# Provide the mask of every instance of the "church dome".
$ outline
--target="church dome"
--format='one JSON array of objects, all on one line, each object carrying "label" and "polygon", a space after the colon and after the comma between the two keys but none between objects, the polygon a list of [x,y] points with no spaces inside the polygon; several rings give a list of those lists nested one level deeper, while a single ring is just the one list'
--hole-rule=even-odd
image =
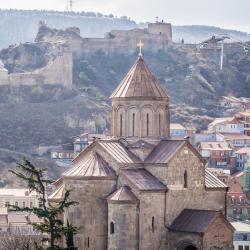
[{"label": "church dome", "polygon": [[142,57],[143,56],[139,56],[137,60],[125,77],[115,90],[110,97],[111,98],[119,98],[123,97],[127,98],[132,97],[144,97],[157,98],[168,98],[168,96],[165,90],[160,84],[159,82],[150,70],[144,61]]},{"label": "church dome", "polygon": [[65,173],[63,175],[64,177],[69,178],[104,178],[113,179],[116,177],[114,171],[109,165],[102,157],[101,155],[96,152],[93,152],[88,155],[77,162],[75,166]]}]

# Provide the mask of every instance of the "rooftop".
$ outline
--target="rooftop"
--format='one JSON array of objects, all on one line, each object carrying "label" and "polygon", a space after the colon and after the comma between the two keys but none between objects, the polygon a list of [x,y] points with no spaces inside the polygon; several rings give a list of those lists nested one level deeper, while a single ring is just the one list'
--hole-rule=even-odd
[{"label": "rooftop", "polygon": [[137,203],[138,201],[137,197],[134,194],[128,186],[123,186],[121,187],[113,193],[107,198],[109,202],[116,203]]},{"label": "rooftop", "polygon": [[185,232],[198,233],[204,233],[212,223],[218,216],[223,216],[220,211],[208,210],[202,210],[188,209],[184,209],[181,213],[173,222],[169,228],[170,230],[177,231]]},{"label": "rooftop", "polygon": [[24,197],[31,196],[35,196],[38,194],[34,191],[30,192],[30,190],[25,188],[1,188],[0,191],[0,196],[7,196]]},{"label": "rooftop", "polygon": [[237,154],[250,154],[250,147],[246,147],[242,148],[236,151]]},{"label": "rooftop", "polygon": [[228,123],[231,122],[229,123],[233,122],[234,119],[235,121],[235,117],[225,117],[221,118],[215,118],[214,121],[209,124],[210,126],[214,126],[220,124]]},{"label": "rooftop", "polygon": [[232,149],[228,143],[224,142],[200,142],[200,149],[205,150],[220,151],[220,150],[223,151],[231,151]]},{"label": "rooftop", "polygon": [[206,188],[227,188],[227,185],[225,184],[214,175],[210,172],[210,170],[206,168],[205,171],[205,184]]},{"label": "rooftop", "polygon": [[186,130],[186,128],[180,124],[178,123],[170,123],[170,130]]},{"label": "rooftop", "polygon": [[109,165],[102,157],[99,153],[95,152],[92,152],[88,154],[83,156],[84,157],[76,162],[75,161],[74,167],[73,167],[65,173],[62,175],[65,177],[84,177],[111,178],[115,178],[115,173],[114,171]]},{"label": "rooftop", "polygon": [[162,183],[155,177],[145,169],[143,168],[138,168],[136,169],[125,169],[121,170],[121,174],[125,176],[128,180],[140,190],[143,191],[164,191],[167,189],[165,185]]},{"label": "rooftop", "polygon": [[236,232],[245,232],[249,233],[250,231],[250,224],[245,223],[243,222],[237,221],[235,222],[231,222],[231,225],[235,228]]},{"label": "rooftop", "polygon": [[130,97],[139,97],[162,98],[168,98],[168,95],[166,93],[165,89],[161,86],[159,82],[149,69],[148,67],[141,56],[139,56],[135,63],[127,74],[122,81],[111,95],[111,98]]}]

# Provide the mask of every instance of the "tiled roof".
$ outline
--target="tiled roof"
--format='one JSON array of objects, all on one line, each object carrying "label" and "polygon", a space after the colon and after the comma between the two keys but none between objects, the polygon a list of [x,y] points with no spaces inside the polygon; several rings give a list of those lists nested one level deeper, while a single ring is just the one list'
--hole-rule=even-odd
[{"label": "tiled roof", "polygon": [[133,163],[140,162],[139,158],[136,156],[131,152],[124,146],[118,141],[105,140],[101,140],[97,143],[102,146],[101,147],[105,149],[107,153],[111,156],[119,163]]},{"label": "tiled roof", "polygon": [[206,188],[227,188],[227,185],[225,184],[221,181],[206,168],[205,171],[205,184]]},{"label": "tiled roof", "polygon": [[164,191],[166,190],[166,186],[162,183],[155,177],[145,169],[141,168],[135,168],[133,169],[125,169],[121,170],[121,174],[125,176],[132,184],[140,190],[143,191]]},{"label": "tiled roof", "polygon": [[228,143],[224,142],[200,142],[200,148],[201,150],[205,150],[220,151],[220,150],[223,151],[232,151],[232,149]]},{"label": "tiled roof", "polygon": [[153,150],[146,159],[145,162],[148,163],[167,163],[186,142],[185,140],[162,140]]},{"label": "tiled roof", "polygon": [[137,203],[138,201],[137,197],[134,194],[129,187],[125,186],[123,186],[121,187],[113,193],[107,198],[108,202],[115,203]]},{"label": "tiled roof", "polygon": [[90,153],[85,155],[75,163],[73,167],[65,173],[62,175],[65,177],[85,177],[106,178],[115,178],[115,172],[101,156],[101,155],[96,152],[92,152]]},{"label": "tiled roof", "polygon": [[129,97],[141,97],[162,98],[168,98],[166,92],[160,84],[159,82],[149,69],[142,58],[143,57],[139,57],[135,63],[125,77],[112,94],[110,98]]},{"label": "tiled roof", "polygon": [[221,213],[218,211],[202,210],[188,209],[184,209],[180,214],[173,222],[169,228],[170,230],[177,231],[185,232],[198,233],[204,233],[208,227]]}]

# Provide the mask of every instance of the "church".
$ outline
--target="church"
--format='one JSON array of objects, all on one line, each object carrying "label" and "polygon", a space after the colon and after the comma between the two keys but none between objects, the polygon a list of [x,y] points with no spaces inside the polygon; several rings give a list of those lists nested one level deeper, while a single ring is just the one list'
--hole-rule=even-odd
[{"label": "church", "polygon": [[112,139],[97,139],[80,153],[73,161],[73,167],[62,175],[56,183],[56,190],[49,196],[50,202],[59,202],[66,189],[71,189],[71,199],[80,203],[76,206],[70,207],[64,215],[65,220],[81,228],[75,238],[75,244],[79,250],[91,249],[96,250],[218,250],[232,250],[234,229],[226,218],[226,202],[227,186],[205,168],[205,161],[188,140],[174,140],[170,138],[170,119],[169,96],[146,64],[140,51],[138,58],[125,77],[111,95],[112,104],[111,125]]}]

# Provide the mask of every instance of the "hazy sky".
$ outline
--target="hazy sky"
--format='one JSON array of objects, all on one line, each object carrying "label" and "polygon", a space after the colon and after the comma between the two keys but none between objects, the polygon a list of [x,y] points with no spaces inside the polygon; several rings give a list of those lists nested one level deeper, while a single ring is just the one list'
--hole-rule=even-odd
[{"label": "hazy sky", "polygon": [[[229,28],[250,32],[250,0],[74,0],[74,10],[81,11],[89,11],[100,12],[106,14],[113,14],[119,16],[127,15],[138,22],[154,21],[156,16],[159,16],[159,18],[171,23],[181,25],[186,24],[204,24]],[[48,9],[65,10],[67,0],[0,0],[0,8],[36,9]]]}]

